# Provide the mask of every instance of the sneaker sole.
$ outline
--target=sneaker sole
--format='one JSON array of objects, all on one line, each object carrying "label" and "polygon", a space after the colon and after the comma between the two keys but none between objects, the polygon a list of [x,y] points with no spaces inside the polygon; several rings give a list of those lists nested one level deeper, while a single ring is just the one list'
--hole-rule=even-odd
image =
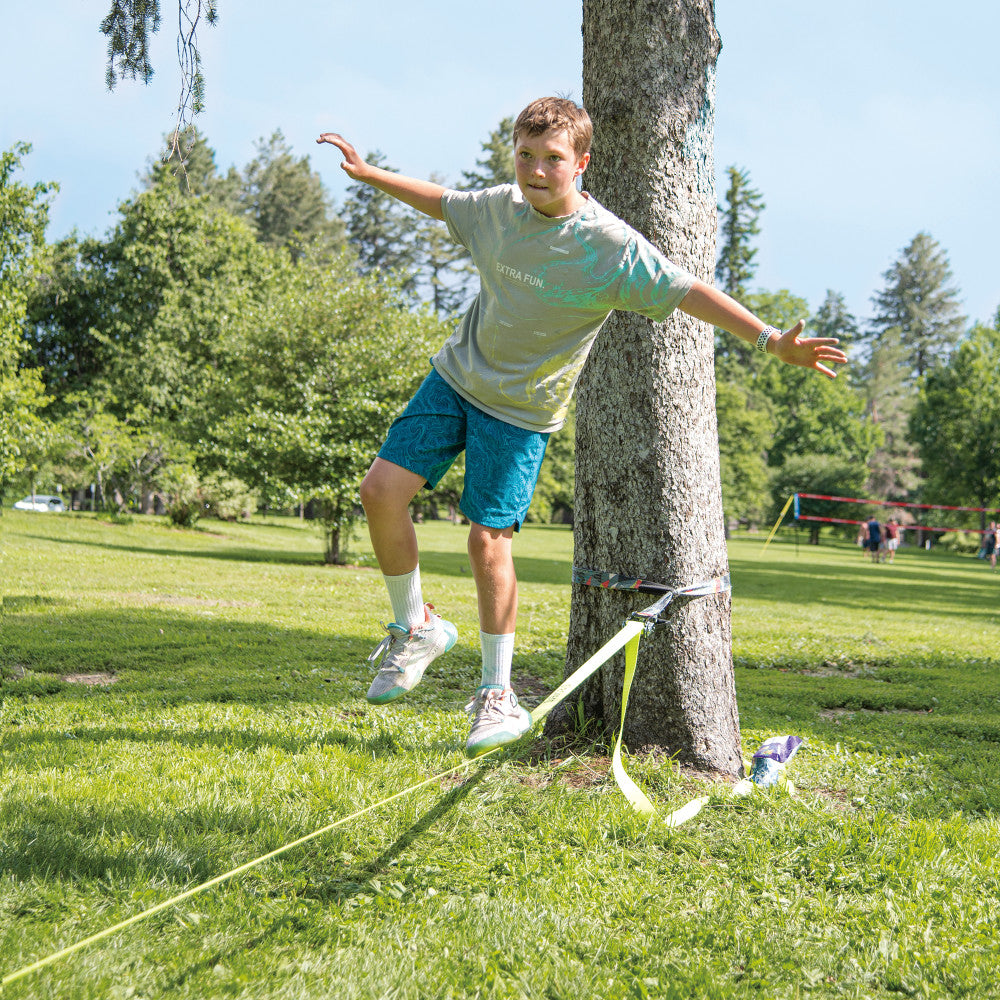
[{"label": "sneaker sole", "polygon": [[527,726],[519,733],[504,733],[489,737],[472,745],[466,744],[466,755],[471,758],[476,758],[495,748],[516,742],[529,732],[533,725],[533,721],[530,712],[524,710],[527,720]]}]

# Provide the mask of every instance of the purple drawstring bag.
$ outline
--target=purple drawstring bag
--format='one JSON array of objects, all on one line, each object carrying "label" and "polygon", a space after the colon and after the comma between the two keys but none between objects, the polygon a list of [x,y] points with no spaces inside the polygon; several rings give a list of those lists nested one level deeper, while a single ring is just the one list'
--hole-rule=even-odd
[{"label": "purple drawstring bag", "polygon": [[753,756],[749,779],[760,787],[768,787],[774,785],[780,778],[788,762],[792,758],[803,741],[800,737],[792,735],[770,737],[764,741]]}]

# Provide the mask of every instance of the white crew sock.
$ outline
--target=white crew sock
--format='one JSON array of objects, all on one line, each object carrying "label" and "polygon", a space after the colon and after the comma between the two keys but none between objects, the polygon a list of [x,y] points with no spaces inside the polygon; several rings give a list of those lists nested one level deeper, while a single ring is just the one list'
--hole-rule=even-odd
[{"label": "white crew sock", "polygon": [[481,688],[496,688],[502,690],[510,687],[510,682],[515,633],[497,635],[480,631],[482,655],[482,673]]},{"label": "white crew sock", "polygon": [[424,603],[422,594],[419,565],[411,573],[393,576],[383,575],[392,607],[395,623],[410,628],[425,621]]}]

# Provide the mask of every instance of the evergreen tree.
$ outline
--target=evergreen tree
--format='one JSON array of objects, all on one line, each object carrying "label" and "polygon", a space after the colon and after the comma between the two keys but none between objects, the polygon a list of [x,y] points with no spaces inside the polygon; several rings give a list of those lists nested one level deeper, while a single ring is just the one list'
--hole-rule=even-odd
[{"label": "evergreen tree", "polygon": [[[362,183],[354,183],[348,186],[343,211],[349,242],[357,255],[359,272],[364,275],[379,271],[397,273],[404,291],[415,293],[418,278],[415,268],[417,257],[414,234],[417,227],[414,212],[391,196],[372,186]],[[382,153],[375,151],[366,157],[367,162],[384,169],[394,170],[386,164]]]},{"label": "evergreen tree", "polygon": [[947,360],[963,331],[966,320],[961,314],[946,255],[930,235],[921,231],[901,252],[897,261],[884,273],[885,287],[871,298],[875,312],[862,338],[867,351],[864,373],[870,418],[883,430],[884,442],[871,461],[869,487],[872,496],[901,499],[914,491],[919,481],[919,457],[909,437],[909,423],[920,378]]},{"label": "evergreen tree", "polygon": [[861,378],[867,398],[867,411],[872,424],[881,431],[882,439],[869,462],[869,476],[866,488],[868,495],[883,499],[904,499],[913,493],[919,481],[919,457],[909,437],[909,419],[916,398],[914,390],[906,378],[906,354],[898,328],[887,328],[873,346],[862,370]]},{"label": "evergreen tree", "polygon": [[[752,238],[760,233],[759,216],[765,205],[761,193],[751,186],[748,170],[728,167],[730,182],[726,195],[726,206],[719,206],[721,247],[716,264],[715,275],[717,284],[730,295],[744,302],[750,292],[749,285],[756,272],[755,258],[758,250],[751,245]],[[761,359],[756,357],[752,346],[717,329],[715,335],[717,366],[717,379],[744,382],[761,367]]]},{"label": "evergreen tree", "polygon": [[[453,243],[437,222],[420,218],[417,223],[416,244],[416,257],[425,294],[430,300],[439,316],[459,311],[475,296],[478,277],[465,248]],[[516,183],[513,161],[513,138],[514,117],[506,116],[481,144],[482,155],[476,160],[476,169],[463,171],[459,190],[478,190],[499,185]],[[444,182],[439,178],[434,178],[439,184]]]},{"label": "evergreen tree", "polygon": [[[440,221],[418,213],[413,222],[414,255],[421,298],[430,303],[438,317],[454,315],[473,296],[476,273],[467,250],[462,246],[454,242]],[[429,180],[444,185],[444,179],[433,173]]]},{"label": "evergreen tree", "polygon": [[749,284],[756,271],[755,259],[758,250],[751,246],[751,239],[760,233],[759,215],[766,206],[761,193],[750,185],[749,171],[731,166],[727,170],[730,182],[726,194],[726,206],[718,206],[721,215],[720,234],[722,242],[715,270],[716,283],[734,298],[743,299],[749,291]]},{"label": "evergreen tree", "polygon": [[902,251],[897,261],[884,273],[885,287],[872,298],[875,312],[870,324],[868,340],[871,345],[889,330],[897,331],[903,352],[906,380],[911,386],[937,364],[945,361],[963,334],[967,319],[961,314],[957,289],[951,285],[952,275],[946,254],[936,241],[926,232],[920,232]]},{"label": "evergreen tree", "polygon": [[839,338],[841,348],[848,349],[857,341],[859,334],[859,326],[855,317],[848,309],[843,295],[832,290],[827,290],[826,297],[810,322],[809,335],[822,338],[830,337]]},{"label": "evergreen tree", "polygon": [[481,145],[483,155],[477,161],[477,169],[463,172],[463,181],[461,188],[465,190],[480,189],[505,184],[512,184],[516,183],[513,155],[513,139],[514,117],[507,116],[502,119],[497,127]]},{"label": "evergreen tree", "polygon": [[[715,363],[723,504],[727,521],[757,522],[766,500],[767,452],[774,426],[773,407],[756,382],[765,362],[752,348],[723,331],[715,330]],[[750,242],[760,231],[758,218],[765,205],[760,192],[750,186],[748,171],[730,167],[725,207],[719,205],[721,249],[716,264],[716,281],[731,294],[745,300],[749,295],[749,284],[756,270],[755,258],[757,251]]]},{"label": "evergreen tree", "polygon": [[343,246],[344,224],[333,214],[331,200],[318,174],[311,170],[308,156],[296,160],[281,131],[277,130],[267,139],[260,139],[257,144],[257,155],[244,169],[241,180],[240,199],[244,214],[254,225],[261,241],[271,246],[286,247],[297,260],[308,247],[331,253]]},{"label": "evergreen tree", "polygon": [[[147,164],[147,170],[140,178],[146,188],[158,185],[176,186],[180,193],[194,196],[207,195],[216,200],[222,200],[221,186],[227,182],[219,176],[214,151],[203,134],[194,126],[190,126],[176,137],[172,136],[165,137],[163,150],[160,156]],[[234,179],[229,179],[229,188],[238,186]]]},{"label": "evergreen tree", "polygon": [[197,128],[190,125],[181,135],[178,144],[167,136],[162,157],[150,163],[142,179],[147,188],[158,185],[177,190],[181,195],[206,197],[215,208],[242,217],[252,225],[261,243],[288,249],[297,260],[309,249],[329,256],[343,248],[345,236],[343,223],[333,211],[331,199],[318,174],[312,171],[307,156],[296,160],[280,129],[257,143],[257,156],[239,172],[232,166],[223,177],[217,169],[214,151]]}]

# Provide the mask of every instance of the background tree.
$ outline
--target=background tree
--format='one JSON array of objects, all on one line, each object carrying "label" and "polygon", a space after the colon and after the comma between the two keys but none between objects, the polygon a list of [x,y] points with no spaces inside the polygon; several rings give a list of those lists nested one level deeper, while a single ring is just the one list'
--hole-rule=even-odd
[{"label": "background tree", "polygon": [[896,262],[884,273],[885,287],[872,298],[875,309],[867,336],[868,342],[873,343],[889,330],[897,331],[902,348],[907,380],[911,386],[935,365],[945,361],[965,330],[966,319],[961,312],[957,290],[951,283],[953,278],[946,254],[936,241],[926,232],[919,232],[902,251]]},{"label": "background tree", "polygon": [[747,382],[716,380],[716,409],[719,431],[719,446],[722,501],[727,524],[732,521],[744,524],[757,524],[765,514],[769,496],[769,474],[767,464],[767,451],[772,439],[775,418],[772,403]]},{"label": "background tree", "polygon": [[236,210],[239,179],[234,170],[225,177],[220,176],[215,152],[199,129],[193,125],[184,129],[179,136],[166,136],[161,154],[148,162],[146,170],[140,177],[144,187],[160,186],[166,188],[174,185],[182,195],[208,196],[217,204],[231,211]]},{"label": "background tree", "polygon": [[[779,364],[771,364],[761,369],[756,383],[772,405],[774,416],[773,430],[767,450],[767,463],[773,474],[793,457],[820,455],[846,462],[856,463],[862,477],[875,448],[877,435],[866,415],[866,399],[855,384],[849,369],[840,372],[836,379],[817,378],[814,372]],[[785,330],[809,315],[808,303],[784,289],[777,292],[761,292],[748,296],[747,302],[756,314],[769,324]],[[820,317],[823,324],[835,322],[829,313]],[[798,491],[805,491],[809,488],[802,484]]]},{"label": "background tree", "polygon": [[[729,520],[752,524],[760,518],[767,500],[767,451],[774,422],[773,407],[756,380],[764,365],[754,351],[723,330],[715,330],[716,407],[718,424],[723,504],[728,527]],[[748,170],[729,167],[728,173],[730,180],[725,205],[718,206],[720,235],[722,242],[715,269],[716,282],[735,297],[745,301],[750,292],[750,283],[756,271],[756,250],[751,241],[760,232],[759,215],[765,206],[762,195],[750,185]]]},{"label": "background tree", "polygon": [[252,221],[260,240],[268,245],[288,249],[295,258],[301,257],[307,247],[327,253],[335,252],[343,246],[345,231],[344,223],[334,214],[331,199],[318,173],[312,171],[308,157],[294,158],[291,149],[280,130],[276,130],[268,140],[260,139],[257,144],[257,156],[244,168],[239,195],[244,215]]},{"label": "background tree", "polygon": [[[423,301],[429,302],[437,316],[441,318],[452,316],[462,309],[475,294],[474,287],[478,282],[477,273],[465,248],[454,242],[447,230],[439,221],[418,213],[412,220],[413,263],[419,295]],[[428,179],[444,186],[445,182],[442,176],[432,172]]]},{"label": "background tree", "polygon": [[55,186],[41,183],[29,185],[14,178],[23,158],[30,152],[29,144],[20,143],[0,154],[0,511],[8,486],[17,474],[26,471],[43,448],[45,429],[40,413],[47,403],[39,370],[24,365],[29,350],[22,331],[27,311],[27,278],[39,246],[43,240],[48,217],[48,196]]},{"label": "background tree", "polygon": [[461,188],[465,190],[481,189],[499,185],[516,183],[513,153],[513,132],[515,120],[512,116],[505,116],[481,145],[481,156],[476,160],[476,169],[463,171]]},{"label": "background tree", "polygon": [[820,338],[833,337],[838,338],[843,349],[848,350],[857,342],[860,330],[857,319],[850,311],[842,294],[831,290],[827,290],[825,299],[809,323],[809,335]]},{"label": "background tree", "polygon": [[[730,182],[726,193],[724,206],[718,206],[719,218],[719,234],[722,241],[715,267],[716,284],[735,298],[744,302],[750,293],[750,284],[756,272],[756,249],[752,239],[760,233],[759,217],[765,206],[762,194],[751,186],[749,171],[732,166],[727,169]],[[753,376],[760,367],[762,359],[756,357],[752,345],[748,345],[721,330],[715,330],[717,364],[717,376],[729,381],[752,383]]]},{"label": "background tree", "polygon": [[721,246],[715,268],[716,284],[735,298],[743,298],[750,291],[749,284],[756,271],[755,259],[758,250],[751,245],[752,238],[760,233],[759,215],[766,206],[761,192],[751,186],[748,170],[730,166],[727,170],[729,181],[725,207],[719,205]]},{"label": "background tree", "polygon": [[[582,565],[680,585],[719,575],[726,569],[714,399],[712,337],[705,326],[679,313],[666,324],[654,324],[634,314],[614,315],[597,342],[581,380],[577,409],[575,533],[575,560]],[[593,158],[588,174],[588,190],[691,271],[709,279],[715,262],[716,203],[712,173],[713,81],[719,43],[711,0],[673,0],[657,4],[654,18],[645,5],[621,5],[608,0],[584,0],[584,101],[595,123]],[[657,746],[697,767],[736,774],[742,766],[731,652],[728,595],[680,603],[668,624],[644,643],[642,666],[625,726],[625,741],[633,748]],[[642,596],[579,586],[573,590],[567,669],[574,667],[617,631],[623,618],[642,604]],[[622,665],[620,656],[583,693],[585,715],[612,725],[620,711]]]},{"label": "background tree", "polygon": [[246,298],[255,295],[270,264],[269,252],[256,241],[253,231],[239,219],[216,210],[203,198],[183,197],[172,188],[153,187],[122,206],[121,220],[88,263],[91,272],[80,287],[96,292],[101,314],[94,317],[90,332],[99,353],[97,382],[115,392],[117,414],[122,418],[181,421],[197,418],[198,408],[218,370],[218,360]]},{"label": "background tree", "polygon": [[238,316],[238,335],[229,341],[233,352],[224,363],[225,376],[207,403],[211,420],[205,462],[230,470],[278,507],[313,501],[326,528],[326,561],[340,562],[350,528],[361,515],[357,487],[390,424],[426,374],[426,361],[446,332],[427,311],[411,311],[402,292],[382,277],[353,275],[351,260],[342,257],[332,265],[307,261],[276,267],[263,284],[263,293]]},{"label": "background tree", "polygon": [[243,218],[252,225],[260,241],[270,246],[286,248],[297,258],[309,249],[330,254],[338,252],[345,243],[345,228],[319,175],[312,171],[308,157],[295,158],[281,131],[277,129],[268,139],[260,138],[256,144],[257,154],[240,172],[232,166],[223,177],[217,168],[214,151],[197,128],[190,126],[180,137],[179,147],[168,136],[163,154],[151,163],[142,178],[147,188],[176,189],[182,195],[205,196],[215,208]]},{"label": "background tree", "polygon": [[[418,279],[414,273],[415,255],[413,237],[416,216],[412,210],[381,190],[361,182],[348,185],[343,211],[349,243],[357,255],[359,272],[364,275],[380,272],[399,275],[404,290],[414,293]],[[366,155],[366,162],[385,169],[392,170],[379,150]]]},{"label": "background tree", "polygon": [[947,363],[937,366],[922,379],[910,421],[910,433],[919,450],[925,480],[923,496],[928,502],[985,507],[996,506],[1000,495],[1000,395],[996,390],[997,374],[1000,369],[1000,328],[977,325],[960,344]]},{"label": "background tree", "polygon": [[919,458],[909,435],[909,421],[916,399],[919,378],[946,360],[964,331],[966,320],[961,314],[946,254],[927,233],[921,232],[902,250],[898,259],[884,274],[885,286],[871,298],[875,312],[860,341],[865,353],[863,376],[871,418],[883,431],[883,442],[873,457],[869,486],[870,494],[880,498],[907,498],[919,484]]},{"label": "background tree", "polygon": [[878,499],[905,499],[913,495],[919,483],[919,456],[909,433],[909,420],[916,397],[914,388],[907,378],[907,367],[899,330],[890,328],[883,331],[876,342],[870,343],[869,354],[861,369],[860,380],[865,393],[868,418],[880,433],[880,440],[871,459],[865,494]]},{"label": "background tree", "polygon": [[75,233],[57,242],[41,248],[35,262],[27,292],[26,338],[30,362],[42,371],[47,390],[59,399],[70,393],[84,389],[100,376],[104,348],[94,332],[101,326],[102,306],[107,277],[103,265],[104,245],[97,239],[79,239]]}]

